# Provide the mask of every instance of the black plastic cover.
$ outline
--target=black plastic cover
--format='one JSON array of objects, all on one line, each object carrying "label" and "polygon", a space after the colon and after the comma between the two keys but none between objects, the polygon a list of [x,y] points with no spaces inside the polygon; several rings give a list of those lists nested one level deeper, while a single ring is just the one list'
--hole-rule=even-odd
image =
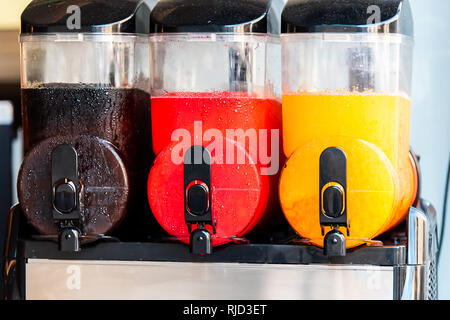
[{"label": "black plastic cover", "polygon": [[282,13],[282,33],[332,32],[354,32],[397,33],[413,36],[413,26],[411,8],[408,0],[289,0]]},{"label": "black plastic cover", "polygon": [[160,0],[151,13],[151,33],[188,32],[244,32],[267,33],[267,16],[270,6],[270,0]]},{"label": "black plastic cover", "polygon": [[88,1],[84,0],[33,0],[26,8],[22,14],[21,19],[21,33],[59,33],[63,32],[82,33],[126,33],[149,34],[149,22],[150,10],[143,0],[92,0]]}]

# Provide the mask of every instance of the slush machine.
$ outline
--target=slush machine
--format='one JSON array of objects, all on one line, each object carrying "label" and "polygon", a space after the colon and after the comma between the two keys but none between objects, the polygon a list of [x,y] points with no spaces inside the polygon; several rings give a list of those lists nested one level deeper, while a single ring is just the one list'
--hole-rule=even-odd
[{"label": "slush machine", "polygon": [[19,203],[10,210],[5,255],[5,298],[10,299],[156,299],[202,300],[357,299],[435,299],[437,291],[436,264],[437,241],[436,212],[430,203],[420,197],[419,160],[409,147],[413,34],[411,11],[407,0],[289,0],[234,0],[160,0],[150,13],[144,1],[130,0],[33,0],[22,15],[22,86],[24,142],[26,153],[18,179]]}]

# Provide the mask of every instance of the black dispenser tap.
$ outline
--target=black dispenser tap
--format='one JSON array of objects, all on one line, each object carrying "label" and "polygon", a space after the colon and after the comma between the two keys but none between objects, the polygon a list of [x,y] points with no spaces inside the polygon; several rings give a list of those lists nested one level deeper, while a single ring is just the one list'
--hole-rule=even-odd
[{"label": "black dispenser tap", "polygon": [[52,182],[53,190],[52,194],[53,208],[53,218],[60,232],[59,237],[59,246],[61,251],[75,252],[80,251],[80,230],[79,228],[81,216],[80,211],[80,186],[78,180],[78,158],[76,150],[70,145],[63,144],[54,148],[51,155],[52,161]]},{"label": "black dispenser tap", "polygon": [[339,231],[339,227],[343,227],[347,228],[347,235],[349,235],[349,225],[347,221],[347,197],[346,193],[347,187],[347,161],[346,154],[340,149],[336,147],[330,147],[323,151],[320,157],[320,176],[319,181],[320,203],[320,224],[322,228],[322,234],[324,234],[324,226],[331,227],[331,231],[326,234],[324,240],[324,254],[330,257],[335,256],[346,256],[346,241],[344,235]]},{"label": "black dispenser tap", "polygon": [[[184,197],[185,219],[190,235],[190,248],[192,253],[203,255],[212,253],[212,246],[211,233],[204,226],[211,225],[215,234],[215,224],[212,219],[211,200],[211,156],[208,150],[202,146],[194,146],[186,151],[184,158],[184,189],[185,195]],[[196,229],[192,231],[192,225],[197,225]]]}]

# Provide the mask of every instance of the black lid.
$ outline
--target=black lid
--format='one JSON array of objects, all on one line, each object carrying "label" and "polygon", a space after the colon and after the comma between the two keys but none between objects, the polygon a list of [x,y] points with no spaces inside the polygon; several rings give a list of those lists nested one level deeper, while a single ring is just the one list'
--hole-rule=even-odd
[{"label": "black lid", "polygon": [[21,19],[21,33],[60,33],[64,32],[81,33],[126,33],[149,34],[149,20],[150,10],[143,0],[92,0],[88,1],[84,0],[34,0],[27,7],[22,14]]},{"label": "black lid", "polygon": [[246,32],[267,33],[267,15],[270,4],[270,0],[160,0],[151,13],[151,33],[186,32]]},{"label": "black lid", "polygon": [[334,32],[345,32],[396,33],[412,36],[413,32],[412,14],[408,0],[289,0],[282,13],[282,33]]}]

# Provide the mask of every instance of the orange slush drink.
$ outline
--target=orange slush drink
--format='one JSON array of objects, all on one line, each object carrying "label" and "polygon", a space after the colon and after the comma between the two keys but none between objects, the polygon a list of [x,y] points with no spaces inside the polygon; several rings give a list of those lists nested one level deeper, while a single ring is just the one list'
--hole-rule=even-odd
[{"label": "orange slush drink", "polygon": [[[410,181],[412,176],[409,159],[410,101],[407,97],[369,93],[319,94],[313,93],[283,94],[283,127],[284,149],[286,156],[291,158],[286,165],[280,184],[280,198],[284,213],[294,229],[302,236],[311,240],[315,244],[322,246],[323,242],[319,220],[319,174],[318,165],[320,153],[326,148],[332,146],[339,147],[347,154],[348,168],[347,213],[351,224],[350,239],[370,239],[387,230],[404,217],[412,200]],[[349,247],[361,244],[361,241],[347,241]]]}]

